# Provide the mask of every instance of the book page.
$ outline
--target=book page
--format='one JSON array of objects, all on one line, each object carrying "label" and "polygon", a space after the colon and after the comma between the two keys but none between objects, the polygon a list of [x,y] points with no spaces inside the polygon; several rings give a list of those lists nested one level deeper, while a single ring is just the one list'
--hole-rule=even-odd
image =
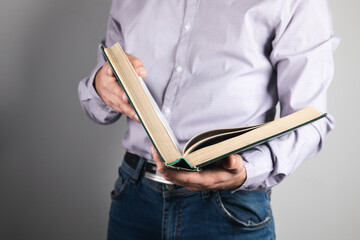
[{"label": "book page", "polygon": [[322,114],[312,107],[308,107],[294,113],[279,119],[267,123],[260,127],[254,129],[245,133],[209,146],[206,146],[193,152],[182,156],[193,166],[202,166],[202,163],[212,162],[216,159],[222,158],[228,155],[254,146],[284,134],[288,132],[322,118],[326,116],[326,114]]},{"label": "book page", "polygon": [[130,102],[138,116],[140,121],[162,160],[167,163],[176,161],[177,159],[181,158],[181,154],[179,150],[179,144],[165,119],[143,80],[139,77],[133,68],[131,63],[118,42],[109,48],[102,47],[105,56],[113,70],[118,81],[125,92]]},{"label": "book page", "polygon": [[[217,129],[212,130],[201,133],[195,136],[188,141],[185,146],[183,152],[183,154],[188,154],[193,151],[199,148],[206,142],[210,142],[217,139],[231,138],[231,136],[234,136],[239,135],[256,128],[262,125],[253,125],[255,126],[241,127],[237,128]],[[211,145],[210,143],[206,145]]]},{"label": "book page", "polygon": [[[180,147],[180,145],[175,136],[167,121],[166,120],[157,104],[153,98],[147,87],[145,83],[141,77],[138,77],[139,80],[145,92],[154,108],[155,111],[159,118],[169,135],[173,142],[177,147],[179,151],[181,150]],[[134,72],[136,71],[133,68]]]}]

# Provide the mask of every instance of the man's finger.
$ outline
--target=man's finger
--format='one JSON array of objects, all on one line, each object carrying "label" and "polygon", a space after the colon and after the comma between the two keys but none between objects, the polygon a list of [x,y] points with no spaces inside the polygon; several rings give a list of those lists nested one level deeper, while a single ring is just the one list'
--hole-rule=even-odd
[{"label": "man's finger", "polygon": [[125,103],[129,103],[129,101],[127,95],[126,96],[125,91],[122,95],[122,99]]},{"label": "man's finger", "polygon": [[236,154],[232,154],[227,157],[227,158],[223,160],[223,168],[227,170],[236,170],[239,166],[241,159],[240,160],[240,155]]},{"label": "man's finger", "polygon": [[134,69],[138,75],[138,76],[142,77],[146,77],[148,75],[145,69],[141,60],[140,59],[133,56],[129,54],[126,54],[128,58]]},{"label": "man's finger", "polygon": [[[178,183],[181,183],[175,178],[174,177],[181,173],[181,171],[171,170],[173,169],[168,169],[161,160],[154,146],[151,146],[151,150],[153,159],[155,162],[157,166],[157,171],[162,174],[165,179],[171,181],[176,184],[183,186],[185,186]],[[172,181],[174,180],[175,182]]]},{"label": "man's finger", "polygon": [[231,179],[232,179],[233,175],[229,170],[236,169],[239,165],[241,160],[241,156],[234,155],[229,158],[225,164],[228,169],[226,169],[219,167],[212,169],[207,169],[201,172],[196,172],[180,171],[169,169],[164,165],[156,151],[153,145],[151,149],[153,158],[157,166],[157,171],[161,173],[165,179],[172,182],[177,185],[185,187],[191,190],[198,190],[222,188],[222,185]]},{"label": "man's finger", "polygon": [[129,103],[120,102],[122,111],[125,115],[139,123],[140,123],[140,121],[135,111]]},{"label": "man's finger", "polygon": [[108,76],[114,77],[114,74],[110,65],[108,62],[106,62],[103,67],[105,67],[106,73]]},{"label": "man's finger", "polygon": [[154,146],[151,146],[151,150],[153,159],[155,162],[157,166],[157,170],[159,173],[163,173],[166,167],[165,167],[163,162],[161,161],[160,157],[157,152]]},{"label": "man's finger", "polygon": [[174,183],[175,184],[186,187],[194,185],[202,185],[202,183],[207,180],[203,178],[202,177],[203,172],[192,172],[175,170],[169,169],[165,167],[162,170],[161,174],[162,174],[164,178]]}]

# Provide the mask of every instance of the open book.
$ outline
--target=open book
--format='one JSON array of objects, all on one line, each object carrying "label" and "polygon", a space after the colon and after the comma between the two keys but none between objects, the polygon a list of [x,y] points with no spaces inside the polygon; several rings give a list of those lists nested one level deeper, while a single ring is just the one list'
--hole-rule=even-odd
[{"label": "open book", "polygon": [[100,46],[116,77],[127,95],[143,126],[162,160],[166,166],[173,168],[185,170],[198,171],[204,166],[223,158],[233,153],[240,152],[288,132],[326,116],[320,113],[312,107],[308,107],[282,118],[266,123],[260,125],[227,129],[218,129],[205,132],[195,136],[189,140],[181,152],[180,146],[159,108],[142,79],[136,73],[119,43],[117,43],[108,48]]}]

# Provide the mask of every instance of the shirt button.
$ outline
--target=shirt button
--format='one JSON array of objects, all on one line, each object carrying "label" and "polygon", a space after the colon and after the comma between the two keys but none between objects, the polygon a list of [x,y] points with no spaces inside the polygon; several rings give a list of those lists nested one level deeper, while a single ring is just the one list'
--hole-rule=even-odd
[{"label": "shirt button", "polygon": [[182,73],[182,67],[181,66],[177,66],[176,68],[176,72],[180,73],[181,71]]},{"label": "shirt button", "polygon": [[170,115],[171,111],[171,109],[167,107],[163,109],[165,110],[164,111],[165,115],[168,115],[166,116]]},{"label": "shirt button", "polygon": [[191,26],[188,22],[184,27],[185,30],[188,31],[191,29]]}]

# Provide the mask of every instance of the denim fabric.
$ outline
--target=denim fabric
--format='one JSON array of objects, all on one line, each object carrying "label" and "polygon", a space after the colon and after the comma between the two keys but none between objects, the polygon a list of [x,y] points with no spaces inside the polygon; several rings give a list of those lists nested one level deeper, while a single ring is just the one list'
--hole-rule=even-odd
[{"label": "denim fabric", "polygon": [[274,224],[270,204],[271,191],[246,191],[240,190],[234,193],[227,191],[190,191],[182,187],[163,184],[142,177],[141,168],[145,159],[141,159],[135,171],[124,162],[119,169],[119,177],[116,181],[114,189],[111,194],[112,200],[108,228],[108,240],[121,239],[241,239],[262,240],[275,239]]}]

